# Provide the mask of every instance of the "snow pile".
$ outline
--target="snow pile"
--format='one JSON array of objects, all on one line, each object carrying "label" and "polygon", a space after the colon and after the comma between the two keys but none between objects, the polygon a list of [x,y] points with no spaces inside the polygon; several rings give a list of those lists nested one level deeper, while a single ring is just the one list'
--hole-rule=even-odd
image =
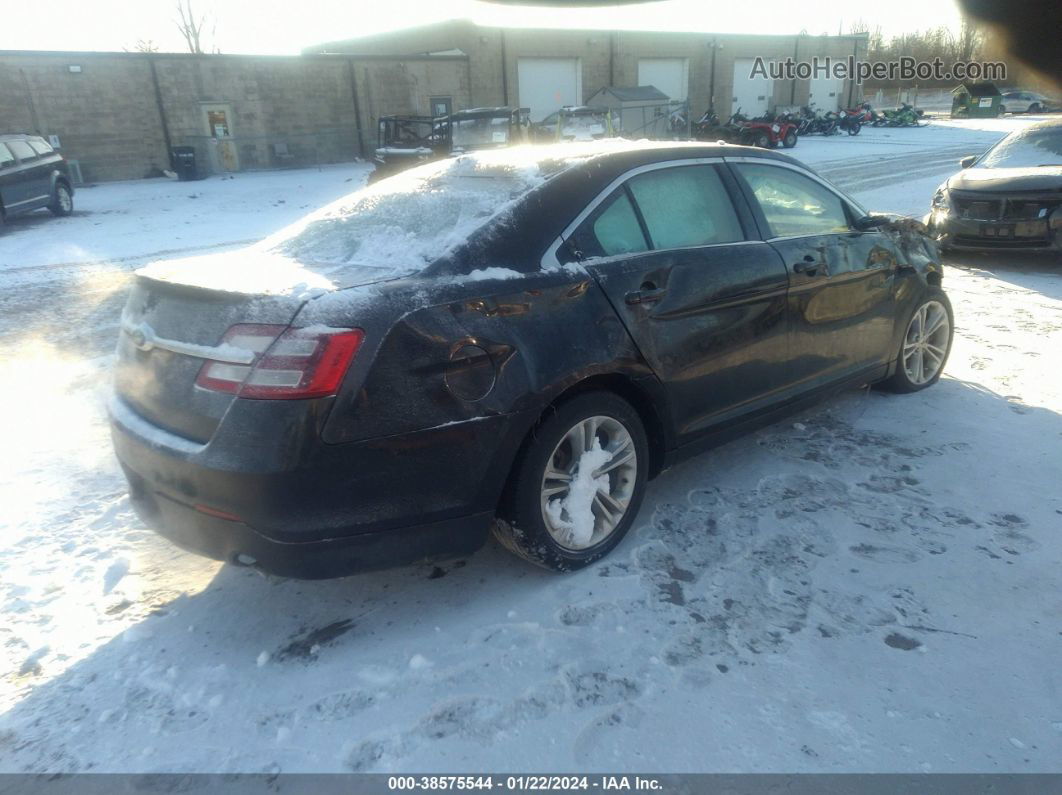
[{"label": "snow pile", "polygon": [[568,491],[565,496],[553,499],[547,505],[547,512],[554,525],[566,530],[571,544],[576,547],[583,547],[588,544],[594,532],[595,520],[592,510],[592,503],[598,491],[609,491],[609,479],[607,474],[595,475],[597,471],[611,459],[612,454],[601,447],[599,440],[595,438],[591,449],[583,452],[579,460]]}]

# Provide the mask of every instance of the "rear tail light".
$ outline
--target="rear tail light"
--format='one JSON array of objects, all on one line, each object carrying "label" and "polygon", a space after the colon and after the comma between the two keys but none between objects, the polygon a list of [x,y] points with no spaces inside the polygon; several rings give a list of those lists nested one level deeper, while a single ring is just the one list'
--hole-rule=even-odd
[{"label": "rear tail light", "polygon": [[330,329],[322,331],[311,328],[301,329],[275,325],[241,324],[230,327],[221,343],[255,353],[255,360],[250,365],[213,361],[207,361],[200,370],[196,382],[197,386],[214,391],[238,394],[242,398],[273,399],[298,399],[322,397],[335,394],[364,337],[361,329]]}]

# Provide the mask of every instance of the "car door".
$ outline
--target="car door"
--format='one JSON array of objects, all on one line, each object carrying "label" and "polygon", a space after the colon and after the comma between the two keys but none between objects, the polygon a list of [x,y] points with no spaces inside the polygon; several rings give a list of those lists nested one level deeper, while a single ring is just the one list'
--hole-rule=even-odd
[{"label": "car door", "polygon": [[17,174],[17,161],[4,142],[0,142],[0,204],[10,211],[11,206],[18,203],[23,197],[22,187]]},{"label": "car door", "polygon": [[25,140],[17,139],[5,142],[8,149],[17,159],[14,182],[18,184],[15,190],[18,195],[16,202],[8,203],[5,199],[5,206],[8,212],[15,211],[20,212],[45,206],[50,201],[50,174],[47,166],[41,163],[38,155]]},{"label": "car door", "polygon": [[582,261],[604,291],[637,346],[667,390],[677,439],[680,443],[717,422],[754,410],[787,384],[786,269],[772,247],[754,238],[754,224],[746,206],[733,204],[736,188],[719,161],[702,160],[693,162],[656,164],[635,170],[586,217],[568,239],[567,246]]},{"label": "car door", "polygon": [[853,226],[856,218],[866,214],[820,179],[790,164],[727,158],[748,197],[769,243],[780,253],[788,269],[790,278],[788,303],[791,335],[791,370],[795,385],[809,389],[883,366],[891,356],[896,310],[896,275],[903,258],[891,238],[879,231],[859,231]]}]

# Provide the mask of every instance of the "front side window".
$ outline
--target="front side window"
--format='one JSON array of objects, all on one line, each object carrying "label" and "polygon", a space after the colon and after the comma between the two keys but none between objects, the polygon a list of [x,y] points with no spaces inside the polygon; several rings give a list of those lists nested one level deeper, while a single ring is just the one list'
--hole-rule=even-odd
[{"label": "front side window", "polygon": [[843,233],[851,230],[843,199],[811,178],[786,168],[769,165],[742,163],[734,166],[750,187],[766,219],[771,237],[802,236]]},{"label": "front side window", "polygon": [[652,171],[634,177],[627,183],[645,222],[653,248],[658,250],[735,242],[746,239],[729,196],[715,167],[705,165],[675,167]]},{"label": "front side window", "polygon": [[621,188],[603,203],[602,207],[576,231],[572,237],[574,248],[585,258],[614,256],[647,251],[648,247],[636,214],[625,190]]},{"label": "front side window", "polygon": [[20,140],[7,141],[7,146],[14,155],[21,161],[31,160],[36,158],[37,154],[29,145],[26,141]]},{"label": "front side window", "polygon": [[0,143],[0,169],[11,165],[14,163],[14,156],[4,143]]}]

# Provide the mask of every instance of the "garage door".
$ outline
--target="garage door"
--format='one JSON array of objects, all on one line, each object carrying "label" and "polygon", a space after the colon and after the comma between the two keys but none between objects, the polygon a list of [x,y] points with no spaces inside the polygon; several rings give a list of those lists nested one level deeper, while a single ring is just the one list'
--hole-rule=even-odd
[{"label": "garage door", "polygon": [[684,58],[651,58],[638,60],[638,86],[654,86],[674,101],[685,101],[688,96],[688,60]]},{"label": "garage door", "polygon": [[563,106],[582,104],[581,72],[579,58],[519,58],[518,63],[518,89],[520,106],[530,108],[531,121],[539,121]]},{"label": "garage door", "polygon": [[773,81],[767,77],[752,77],[751,75],[755,62],[754,58],[740,58],[734,60],[733,75],[733,85],[732,112],[736,112],[740,108],[744,115],[750,118],[761,115],[769,109],[773,93]]},{"label": "garage door", "polygon": [[844,81],[831,77],[823,77],[821,78],[811,78],[810,83],[810,103],[813,103],[816,110],[827,111],[836,111],[843,105],[845,100],[843,93]]}]

